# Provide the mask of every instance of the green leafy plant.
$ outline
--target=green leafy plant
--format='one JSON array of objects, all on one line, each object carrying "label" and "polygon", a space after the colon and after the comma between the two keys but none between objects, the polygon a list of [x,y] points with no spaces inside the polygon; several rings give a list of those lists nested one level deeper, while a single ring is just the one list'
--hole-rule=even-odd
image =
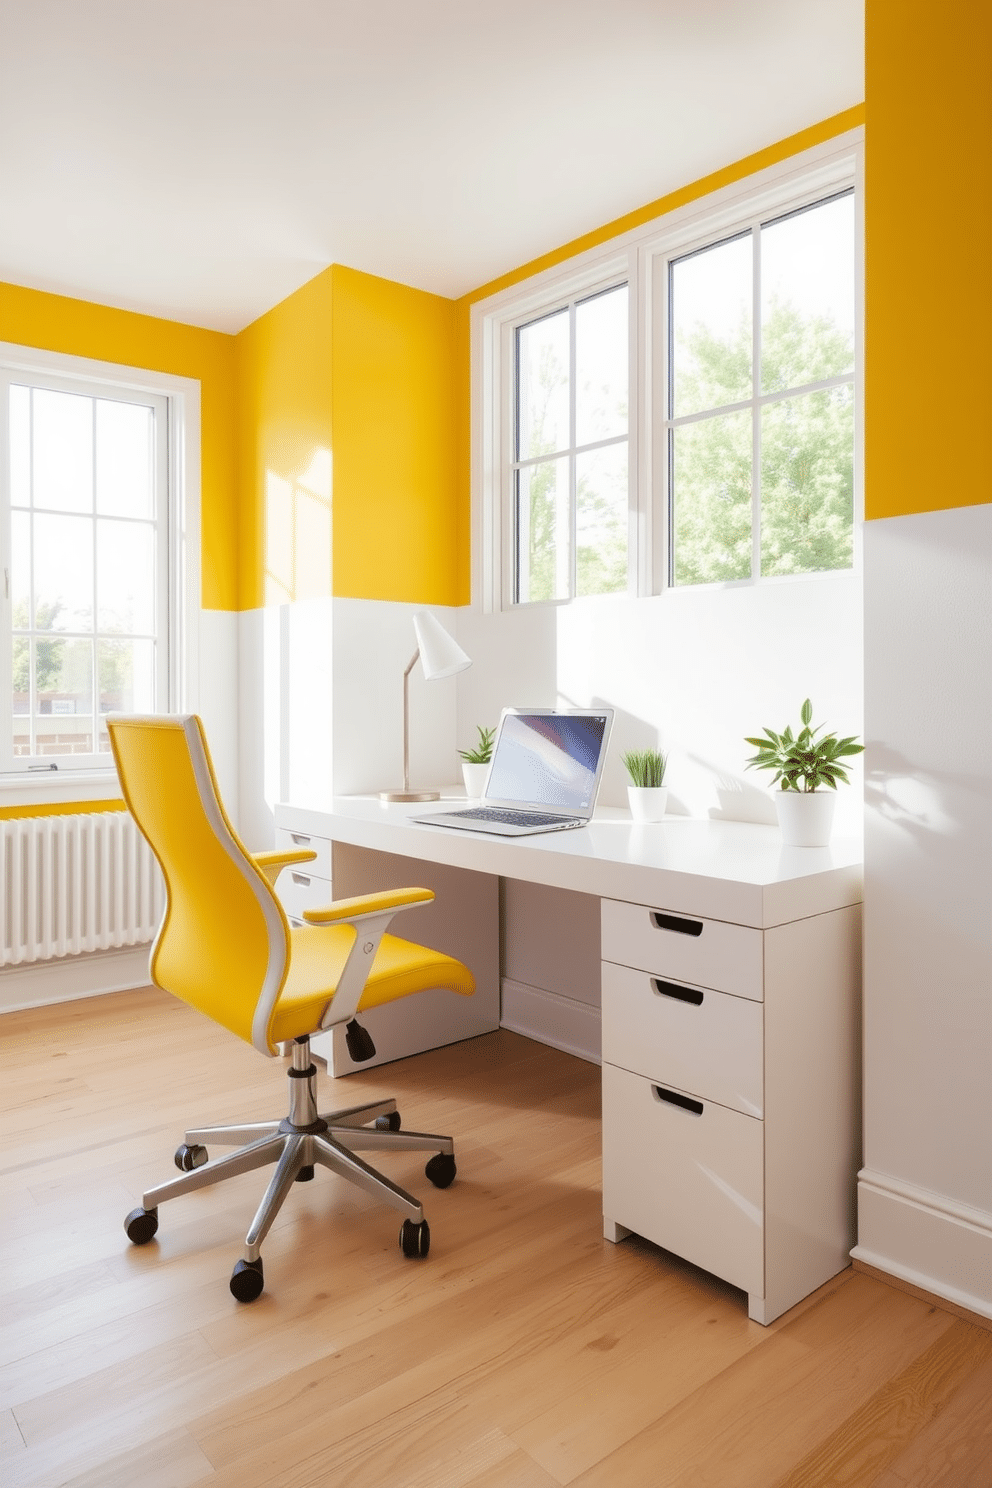
[{"label": "green leafy plant", "polygon": [[855,742],[855,736],[838,739],[835,734],[820,735],[824,725],[811,727],[812,703],[806,698],[801,709],[802,728],[796,736],[788,725],[782,734],[777,734],[765,727],[764,737],[747,737],[745,741],[755,747],[758,752],[747,761],[747,768],[769,769],[775,772],[773,784],[781,783],[781,790],[811,792],[824,785],[836,790],[838,781],[848,783],[849,777],[839,760],[863,752],[864,746]]},{"label": "green leafy plant", "polygon": [[643,788],[656,788],[663,785],[667,762],[667,756],[658,750],[629,751],[622,756],[622,762],[627,771],[633,786]]},{"label": "green leafy plant", "polygon": [[477,726],[478,739],[475,747],[468,750],[459,751],[460,758],[468,764],[488,764],[491,760],[496,732],[495,727],[489,728],[481,726]]}]

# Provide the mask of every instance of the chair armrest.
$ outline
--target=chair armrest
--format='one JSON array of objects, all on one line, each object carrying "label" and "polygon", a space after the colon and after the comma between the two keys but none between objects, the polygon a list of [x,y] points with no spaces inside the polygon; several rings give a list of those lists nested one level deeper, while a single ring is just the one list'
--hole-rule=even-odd
[{"label": "chair armrest", "polygon": [[318,927],[328,927],[340,924],[352,924],[356,928],[355,938],[332,999],[325,1010],[320,1027],[325,1029],[339,1023],[347,1023],[355,1016],[369,973],[382,938],[395,913],[408,908],[431,903],[435,897],[433,891],[415,887],[369,894],[338,900],[321,909],[305,910],[302,917],[308,924]]},{"label": "chair armrest", "polygon": [[291,850],[275,850],[252,854],[252,860],[263,874],[272,887],[284,867],[314,861],[317,855],[313,850],[295,849]]},{"label": "chair armrest", "polygon": [[368,917],[432,902],[435,896],[432,890],[414,887],[380,892],[337,900],[322,908],[303,911],[303,919],[309,924],[319,926],[343,922],[356,922]]}]

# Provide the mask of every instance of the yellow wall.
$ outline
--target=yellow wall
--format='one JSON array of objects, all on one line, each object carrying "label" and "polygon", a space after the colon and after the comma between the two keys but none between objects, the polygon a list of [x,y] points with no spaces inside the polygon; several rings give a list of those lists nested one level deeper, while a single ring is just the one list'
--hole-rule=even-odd
[{"label": "yellow wall", "polygon": [[453,605],[468,602],[467,554],[460,553],[456,487],[456,382],[454,302],[337,265],[332,269],[334,290],[333,383],[334,468],[334,593],[341,596]]},{"label": "yellow wall", "polygon": [[239,556],[239,608],[248,609],[267,604],[328,594],[331,569],[331,411],[332,271],[327,269],[237,335],[239,493],[242,516]]},{"label": "yellow wall", "polygon": [[455,491],[457,417],[454,302],[335,264],[248,327],[237,337],[240,493],[244,517],[239,567],[241,608],[331,593],[345,597],[447,604],[467,602],[467,565],[458,551],[468,529],[459,530]]},{"label": "yellow wall", "polygon": [[865,379],[866,517],[879,518],[990,502],[992,498],[989,452],[992,382],[992,6],[982,0],[953,0],[937,12],[922,0],[902,0],[899,5],[874,3],[866,5],[866,375]]},{"label": "yellow wall", "polygon": [[238,523],[234,458],[234,338],[221,333],[0,282],[0,341],[199,379],[201,386],[201,446],[202,604],[209,609],[234,609],[238,606],[236,556]]}]

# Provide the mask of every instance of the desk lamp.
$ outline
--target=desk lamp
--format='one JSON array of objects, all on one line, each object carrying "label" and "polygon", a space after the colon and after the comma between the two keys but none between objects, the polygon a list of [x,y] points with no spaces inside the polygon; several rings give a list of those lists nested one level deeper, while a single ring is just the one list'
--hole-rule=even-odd
[{"label": "desk lamp", "polygon": [[380,799],[386,801],[431,801],[440,799],[439,791],[411,791],[409,777],[409,676],[419,657],[426,680],[435,680],[453,675],[471,665],[471,660],[431,613],[424,611],[415,613],[413,620],[418,646],[403,675],[403,786],[401,790],[380,791]]}]

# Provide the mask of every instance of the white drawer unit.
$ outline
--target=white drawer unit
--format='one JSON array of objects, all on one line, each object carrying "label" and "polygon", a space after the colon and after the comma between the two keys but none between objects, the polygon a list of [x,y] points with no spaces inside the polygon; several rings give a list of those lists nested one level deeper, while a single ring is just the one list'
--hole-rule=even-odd
[{"label": "white drawer unit", "polygon": [[763,1087],[763,1009],[759,1002],[652,976],[644,972],[604,961],[602,968],[603,1025],[602,1030],[602,1055],[604,1062],[702,1097],[756,1118],[762,1115]]},{"label": "white drawer unit", "polygon": [[602,958],[670,978],[758,1000],[762,999],[763,971],[762,931],[748,927],[604,898],[602,909]]},{"label": "white drawer unit", "polygon": [[761,1121],[604,1064],[603,1083],[604,1210],[611,1213],[619,1207],[627,1215],[626,1226],[749,1292],[764,1295],[763,1141]]},{"label": "white drawer unit", "polygon": [[633,1231],[747,1291],[749,1317],[767,1324],[847,1265],[852,1244],[856,1172],[860,1163],[859,1074],[860,905],[853,905],[763,929],[607,899],[602,904],[603,1170],[604,1234],[615,1242]]}]

